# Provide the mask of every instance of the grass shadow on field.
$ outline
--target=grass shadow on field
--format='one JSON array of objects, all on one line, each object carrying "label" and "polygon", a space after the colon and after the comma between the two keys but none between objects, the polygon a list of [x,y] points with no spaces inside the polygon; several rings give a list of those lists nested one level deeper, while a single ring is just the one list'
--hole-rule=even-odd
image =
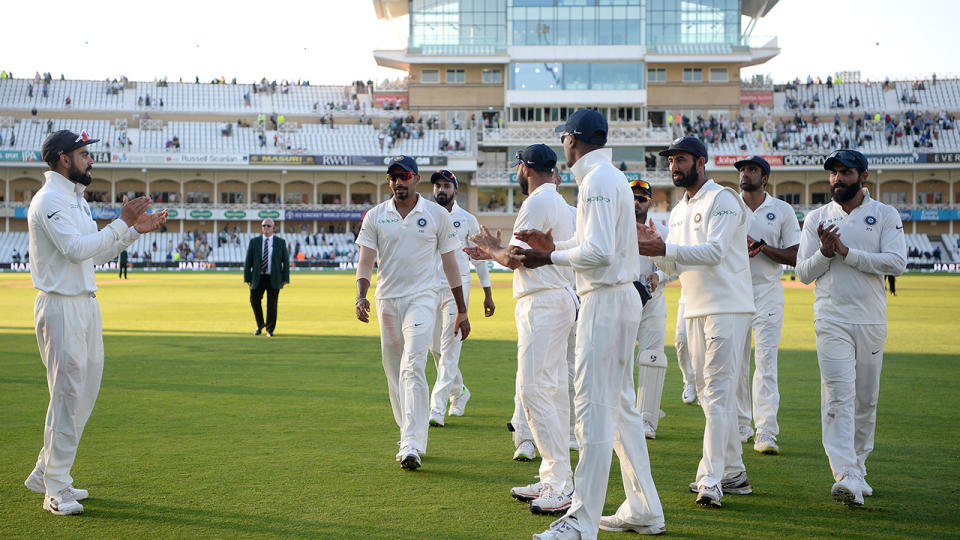
[{"label": "grass shadow on field", "polygon": [[[79,485],[92,491],[84,518],[57,521],[39,510],[39,499],[20,484],[36,456],[47,398],[46,383],[32,330],[0,335],[5,370],[0,377],[0,414],[4,451],[0,457],[0,499],[5,500],[4,536],[166,537],[519,538],[546,528],[551,519],[532,515],[506,493],[511,486],[533,482],[540,462],[516,463],[505,423],[512,413],[516,354],[514,341],[476,340],[464,349],[461,367],[473,395],[464,418],[449,417],[445,428],[431,428],[423,469],[414,474],[401,471],[394,459],[398,431],[389,406],[376,336],[289,335],[273,339],[233,334],[111,333],[105,336],[106,364],[100,397],[84,437],[73,473]],[[781,456],[760,456],[744,445],[744,459],[756,493],[750,496],[726,496],[720,511],[698,509],[685,485],[693,479],[701,449],[703,418],[700,408],[681,404],[679,376],[672,351],[662,405],[664,412],[657,438],[647,445],[670,536],[738,539],[769,536],[799,538],[835,536],[892,538],[955,535],[960,528],[960,507],[944,488],[959,486],[956,411],[946,406],[960,390],[960,379],[941,375],[956,372],[955,355],[886,354],[881,392],[876,450],[868,463],[876,493],[862,509],[847,509],[829,499],[830,473],[820,441],[819,382],[815,352],[781,350]],[[604,514],[613,512],[624,498],[615,457]],[[428,360],[428,381],[432,382],[436,371]]]}]

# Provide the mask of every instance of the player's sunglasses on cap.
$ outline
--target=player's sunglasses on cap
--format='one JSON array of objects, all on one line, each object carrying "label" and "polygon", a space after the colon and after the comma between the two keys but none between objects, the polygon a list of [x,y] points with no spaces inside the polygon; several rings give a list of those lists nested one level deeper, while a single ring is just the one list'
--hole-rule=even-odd
[{"label": "player's sunglasses on cap", "polygon": [[433,176],[435,180],[437,177],[441,177],[446,180],[455,184],[457,183],[457,179],[455,175],[449,170],[442,169],[436,171]]},{"label": "player's sunglasses on cap", "polygon": [[410,171],[396,171],[388,173],[388,176],[391,181],[408,180],[414,176],[414,173]]},{"label": "player's sunglasses on cap", "polygon": [[85,130],[82,130],[80,134],[74,141],[74,143],[85,142],[89,141],[91,139],[90,138],[88,134]]},{"label": "player's sunglasses on cap", "polygon": [[[634,180],[629,183],[630,188],[634,191],[634,199],[640,202],[645,202],[650,199],[652,192],[651,186],[647,181],[641,180]],[[636,194],[637,189],[643,194]]]}]

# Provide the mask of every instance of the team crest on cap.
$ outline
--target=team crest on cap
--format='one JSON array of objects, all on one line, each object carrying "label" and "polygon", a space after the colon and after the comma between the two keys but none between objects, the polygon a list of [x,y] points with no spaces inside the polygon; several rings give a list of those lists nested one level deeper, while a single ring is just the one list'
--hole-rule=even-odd
[{"label": "team crest on cap", "polygon": [[461,226],[461,222],[459,221],[454,221],[453,224],[455,228],[459,228]]},{"label": "team crest on cap", "polygon": [[774,213],[771,212],[766,214],[766,216],[768,220],[773,221],[775,218],[776,217]]},{"label": "team crest on cap", "polygon": [[426,226],[427,222],[428,221],[424,218],[420,218],[417,223],[418,223],[419,226],[422,227]]},{"label": "team crest on cap", "polygon": [[404,156],[402,155],[400,155],[393,158],[393,159],[397,161],[400,161],[404,159]]},{"label": "team crest on cap", "polygon": [[868,225],[875,225],[877,221],[877,219],[873,216],[867,216],[865,219],[865,223]]},{"label": "team crest on cap", "polygon": [[697,213],[694,217],[694,223],[700,223],[702,220],[702,215],[701,213]]},{"label": "team crest on cap", "polygon": [[684,137],[679,137],[675,139],[672,144],[675,145],[680,144],[682,141]]}]

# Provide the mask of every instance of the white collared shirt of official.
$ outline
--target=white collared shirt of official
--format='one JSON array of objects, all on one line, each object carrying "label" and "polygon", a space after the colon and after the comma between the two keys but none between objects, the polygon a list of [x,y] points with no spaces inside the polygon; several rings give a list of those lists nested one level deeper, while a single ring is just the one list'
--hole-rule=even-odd
[{"label": "white collared shirt of official", "polygon": [[461,248],[449,213],[445,208],[420,195],[416,204],[406,217],[401,217],[392,198],[370,209],[365,216],[356,243],[377,251],[378,265],[375,298],[380,299],[406,297],[428,290],[436,290],[439,277],[436,265],[437,256]]}]

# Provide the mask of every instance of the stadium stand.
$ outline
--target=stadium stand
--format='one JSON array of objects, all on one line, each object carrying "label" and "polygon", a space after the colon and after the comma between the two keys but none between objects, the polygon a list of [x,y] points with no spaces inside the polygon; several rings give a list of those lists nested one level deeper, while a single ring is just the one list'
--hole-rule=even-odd
[{"label": "stadium stand", "polygon": [[[125,99],[129,94],[122,84],[103,81],[61,80],[52,80],[48,83],[34,79],[6,79],[0,85],[0,101],[4,108],[29,110],[35,107],[40,110],[120,111],[130,107]],[[70,105],[66,104],[66,97],[70,98]]]}]

